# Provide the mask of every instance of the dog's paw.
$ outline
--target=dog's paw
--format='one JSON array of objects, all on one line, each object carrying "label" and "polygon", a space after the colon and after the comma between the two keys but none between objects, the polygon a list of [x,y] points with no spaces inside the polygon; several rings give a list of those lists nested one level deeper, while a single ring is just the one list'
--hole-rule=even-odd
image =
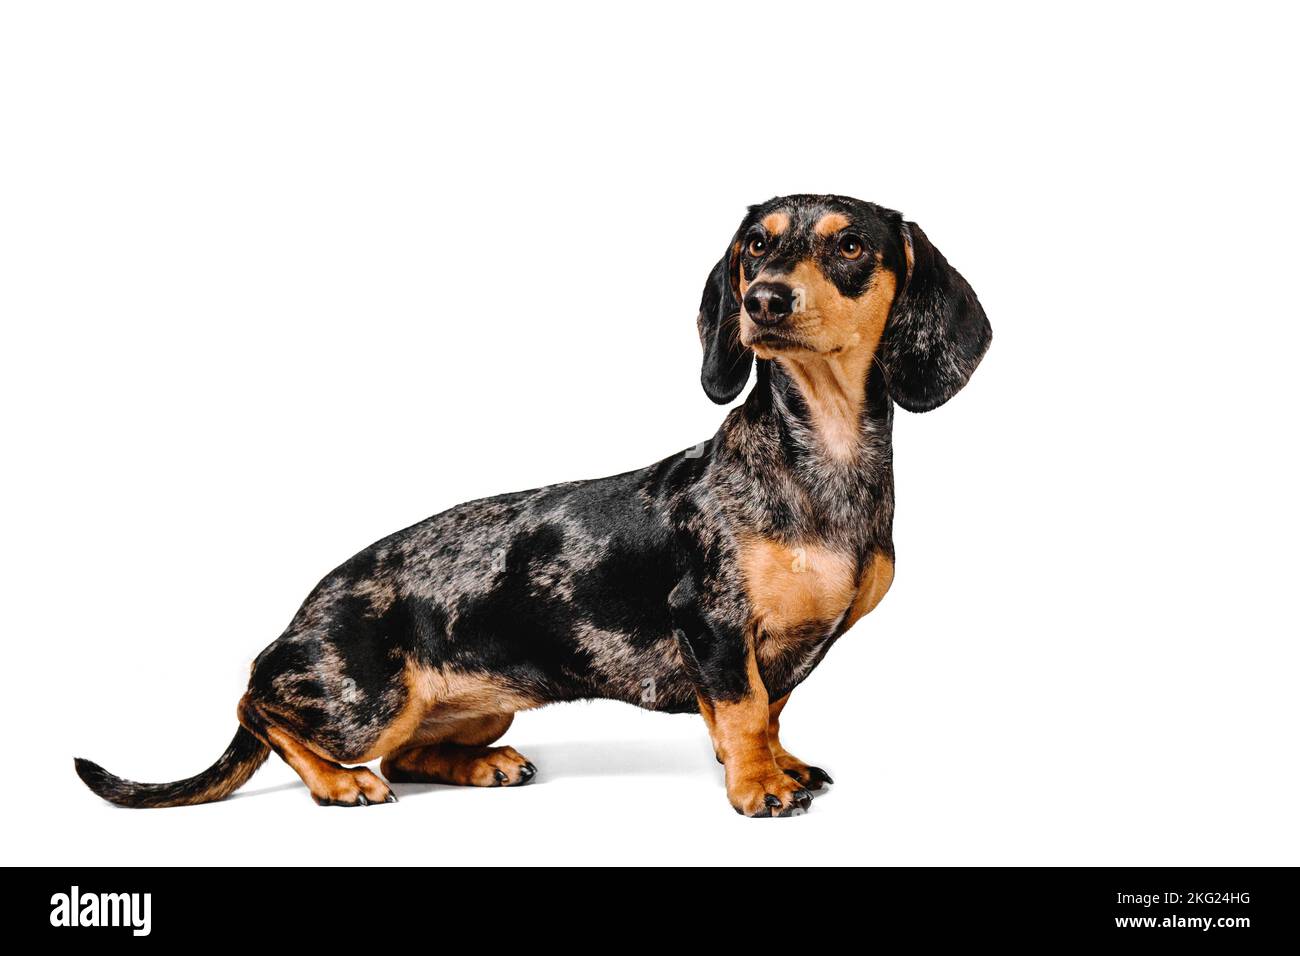
[{"label": "dog's paw", "polygon": [[810,808],[813,796],[798,780],[773,767],[771,771],[741,778],[728,785],[728,798],[737,813],[751,817],[787,817],[802,814]]},{"label": "dog's paw", "polygon": [[316,803],[322,806],[339,806],[352,807],[395,802],[396,798],[386,783],[369,769],[361,768],[341,768],[339,772],[314,780],[312,796]]},{"label": "dog's paw", "polygon": [[441,783],[466,786],[491,787],[519,786],[528,783],[537,773],[536,766],[512,747],[474,747],[455,745],[434,745],[385,760],[381,769],[391,782]]},{"label": "dog's paw", "polygon": [[477,786],[491,787],[518,786],[526,784],[531,781],[537,772],[536,768],[531,762],[511,746],[493,748],[470,763],[465,770],[471,784]]},{"label": "dog's paw", "polygon": [[775,757],[777,764],[785,774],[802,784],[805,789],[815,793],[820,791],[834,782],[830,775],[822,768],[806,764],[789,755]]}]

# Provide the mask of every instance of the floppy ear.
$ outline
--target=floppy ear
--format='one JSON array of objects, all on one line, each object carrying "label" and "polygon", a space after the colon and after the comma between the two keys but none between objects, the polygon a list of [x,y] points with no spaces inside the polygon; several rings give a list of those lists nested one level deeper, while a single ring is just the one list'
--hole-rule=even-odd
[{"label": "floppy ear", "polygon": [[701,382],[704,391],[713,402],[723,405],[731,402],[742,392],[748,381],[754,358],[752,351],[739,343],[739,323],[738,276],[735,270],[737,238],[733,240],[727,252],[711,271],[705,285],[697,318],[697,326],[703,350]]},{"label": "floppy ear", "polygon": [[907,272],[894,304],[878,351],[886,372],[891,396],[901,407],[914,412],[928,411],[945,403],[964,386],[990,345],[992,330],[971,286],[946,260],[915,223],[903,222],[901,228]]}]

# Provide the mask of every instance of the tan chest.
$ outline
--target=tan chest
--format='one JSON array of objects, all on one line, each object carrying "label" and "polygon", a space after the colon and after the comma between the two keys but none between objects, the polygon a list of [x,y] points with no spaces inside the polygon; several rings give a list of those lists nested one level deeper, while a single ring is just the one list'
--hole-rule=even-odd
[{"label": "tan chest", "polygon": [[815,545],[788,545],[765,539],[752,539],[743,543],[740,553],[740,562],[757,629],[761,634],[779,639],[794,634],[803,634],[819,626],[829,628],[844,615],[846,629],[875,607],[887,591],[893,579],[893,565],[889,558],[877,554],[858,575],[855,560],[850,555]]}]

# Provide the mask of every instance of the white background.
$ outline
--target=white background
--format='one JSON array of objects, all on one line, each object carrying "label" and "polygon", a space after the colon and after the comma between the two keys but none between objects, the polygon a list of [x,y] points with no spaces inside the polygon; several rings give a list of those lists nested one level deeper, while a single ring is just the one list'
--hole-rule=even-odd
[{"label": "white background", "polygon": [[[1294,23],[1265,7],[1046,8],[784,3],[557,7],[552,6],[258,4],[6,4],[0,25],[0,293],[3,309],[3,859],[18,863],[236,863],[1297,864],[1296,398]],[[177,779],[209,765],[230,739],[247,666],[323,574],[373,539],[468,498],[641,466],[709,436],[723,415],[699,391],[695,310],[704,280],[749,203],[793,191],[841,192],[895,207],[920,224],[981,295],[996,335],[971,385],[942,410],[896,418],[898,578],[887,600],[837,646],[788,707],[782,739],[838,781],[805,818],[758,823],[731,812],[699,718],[650,714],[612,703],[562,705],[522,715],[506,738],[542,769],[536,784],[514,791],[399,786],[400,804],[356,811],[321,809],[275,757],[234,800],[202,807],[132,812],[102,804],[73,775],[74,753],[136,780]]]}]

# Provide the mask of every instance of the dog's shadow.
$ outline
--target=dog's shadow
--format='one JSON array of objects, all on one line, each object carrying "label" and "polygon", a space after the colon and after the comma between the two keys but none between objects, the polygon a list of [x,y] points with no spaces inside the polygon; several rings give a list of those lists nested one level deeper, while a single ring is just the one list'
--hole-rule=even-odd
[{"label": "dog's shadow", "polygon": [[[618,775],[693,776],[710,773],[710,768],[717,769],[714,756],[706,741],[675,740],[669,741],[644,739],[616,742],[606,741],[578,741],[520,746],[520,751],[538,767],[538,775],[528,786],[535,787],[559,779]],[[392,785],[399,799],[448,788],[441,784],[403,784]]]},{"label": "dog's shadow", "polygon": [[[536,786],[558,779],[619,775],[693,776],[720,771],[707,740],[658,740],[645,739],[617,742],[603,740],[531,745],[519,748],[539,769],[538,775],[528,786]],[[448,788],[448,785],[400,783],[391,786],[399,799]],[[232,796],[236,799],[306,788],[299,780],[255,789],[245,790]]]},{"label": "dog's shadow", "polygon": [[660,740],[644,739],[620,742],[602,741],[578,741],[530,746],[524,752],[539,768],[546,767],[554,777],[576,777],[641,774],[679,776],[706,772],[717,763],[705,740]]}]

